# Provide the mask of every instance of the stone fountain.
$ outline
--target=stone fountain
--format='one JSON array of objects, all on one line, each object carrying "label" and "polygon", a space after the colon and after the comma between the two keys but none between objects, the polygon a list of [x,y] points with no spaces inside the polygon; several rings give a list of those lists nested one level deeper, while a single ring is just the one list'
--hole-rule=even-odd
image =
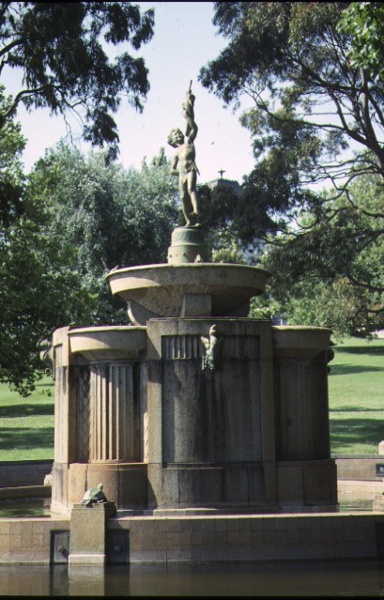
[{"label": "stone fountain", "polygon": [[64,327],[54,332],[53,341],[56,370],[55,411],[55,455],[52,476],[52,513],[69,513],[88,489],[103,481],[105,494],[122,515],[136,513],[157,515],[327,511],[337,510],[337,483],[335,462],[330,457],[327,378],[331,330],[317,327],[275,327],[270,321],[247,318],[251,298],[263,292],[270,273],[257,267],[212,263],[201,225],[196,186],[194,98],[189,87],[182,109],[187,123],[185,135],[179,130],[172,131],[168,141],[176,148],[171,172],[178,175],[186,225],[173,230],[167,263],[114,269],[107,276],[111,292],[126,301],[132,326]]}]

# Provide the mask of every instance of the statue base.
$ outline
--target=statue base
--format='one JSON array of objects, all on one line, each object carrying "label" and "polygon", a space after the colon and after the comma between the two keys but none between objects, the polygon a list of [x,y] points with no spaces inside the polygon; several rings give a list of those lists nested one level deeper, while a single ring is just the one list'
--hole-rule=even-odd
[{"label": "statue base", "polygon": [[168,264],[177,264],[201,262],[209,262],[210,258],[210,254],[209,249],[205,242],[203,233],[200,227],[194,226],[184,226],[176,228],[172,233],[171,244],[168,250]]}]

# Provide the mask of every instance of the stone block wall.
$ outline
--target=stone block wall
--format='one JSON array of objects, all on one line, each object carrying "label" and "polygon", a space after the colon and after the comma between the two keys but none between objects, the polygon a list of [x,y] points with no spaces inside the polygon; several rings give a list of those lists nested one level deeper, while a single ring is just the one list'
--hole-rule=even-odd
[{"label": "stone block wall", "polygon": [[[347,513],[340,514],[223,516],[154,517],[150,516],[110,519],[107,525],[107,533],[124,533],[128,541],[127,563],[139,563],[245,561],[321,559],[384,558],[384,513]],[[34,564],[49,565],[51,557],[51,532],[70,531],[69,520],[37,519],[0,519],[0,564]]]},{"label": "stone block wall", "polygon": [[129,537],[129,554],[131,563],[152,562],[246,561],[320,559],[376,558],[380,555],[380,551],[384,514],[352,514],[274,515],[195,517],[160,518],[138,517],[109,521],[109,528],[127,530]]}]

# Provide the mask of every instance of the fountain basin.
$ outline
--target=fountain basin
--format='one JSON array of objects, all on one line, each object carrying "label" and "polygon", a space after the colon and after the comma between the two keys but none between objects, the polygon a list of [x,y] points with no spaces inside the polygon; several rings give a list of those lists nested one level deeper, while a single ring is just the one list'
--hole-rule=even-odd
[{"label": "fountain basin", "polygon": [[307,326],[274,326],[272,329],[273,333],[274,351],[275,358],[285,358],[292,357],[313,359],[318,354],[323,351],[328,350],[330,343],[330,338],[332,333],[331,329],[325,327]]},{"label": "fountain basin", "polygon": [[118,326],[103,326],[100,327],[71,328],[68,333],[70,348],[71,353],[79,353],[91,362],[101,359],[106,360],[117,360],[137,358],[142,351],[146,349],[146,327]]},{"label": "fountain basin", "polygon": [[229,316],[244,317],[248,315],[250,299],[264,291],[267,280],[270,275],[266,270],[249,266],[217,263],[192,263],[179,265],[159,264],[113,270],[107,276],[112,293],[127,301],[132,311],[134,322],[144,325],[149,318],[187,316],[182,313],[186,296],[209,297],[209,310],[206,304],[200,302],[201,310],[193,316]]}]

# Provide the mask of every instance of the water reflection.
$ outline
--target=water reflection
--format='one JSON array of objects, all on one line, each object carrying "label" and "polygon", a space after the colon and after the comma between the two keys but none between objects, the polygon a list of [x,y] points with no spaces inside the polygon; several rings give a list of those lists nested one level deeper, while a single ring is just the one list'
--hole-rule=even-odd
[{"label": "water reflection", "polygon": [[382,562],[373,560],[351,560],[347,561],[301,561],[278,563],[244,563],[147,565],[109,566],[104,569],[91,569],[87,567],[77,567],[68,571],[66,566],[47,567],[39,566],[0,566],[0,595],[57,596],[152,596],[157,597],[172,596],[219,596],[228,597],[251,596],[255,597],[276,596],[282,597],[333,596],[377,597],[384,595],[384,574]]},{"label": "water reflection", "polygon": [[0,518],[15,518],[19,517],[21,518],[42,517],[50,516],[50,510],[51,498],[11,498],[9,499],[4,499],[0,500]]},{"label": "water reflection", "polygon": [[[0,518],[45,517],[50,515],[50,508],[51,498],[14,498],[12,499],[0,499]],[[340,501],[339,512],[362,511],[372,511],[373,502],[372,499],[355,499],[352,497],[351,499]]]}]

